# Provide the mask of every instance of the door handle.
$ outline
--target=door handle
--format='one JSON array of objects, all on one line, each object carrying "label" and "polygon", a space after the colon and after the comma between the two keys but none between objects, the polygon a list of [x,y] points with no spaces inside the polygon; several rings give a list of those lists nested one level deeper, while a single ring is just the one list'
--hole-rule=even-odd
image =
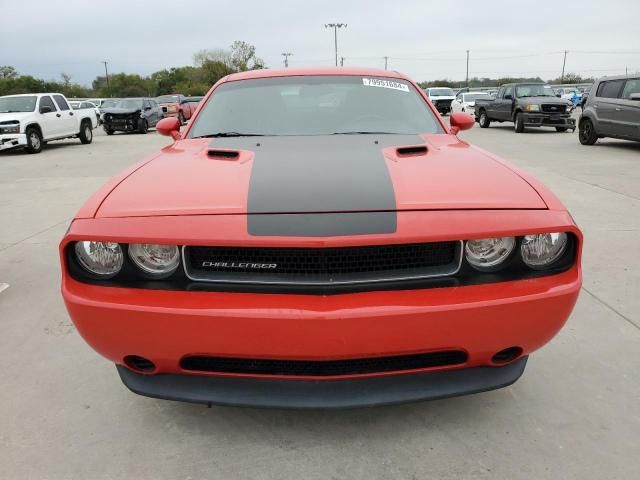
[{"label": "door handle", "polygon": [[73,112],[69,112],[69,115],[72,116],[75,114]]},{"label": "door handle", "polygon": [[58,113],[57,112],[56,117],[60,118],[62,116],[60,115],[62,114]]},{"label": "door handle", "polygon": [[621,111],[621,108],[617,108],[619,107],[615,108],[615,111]]}]

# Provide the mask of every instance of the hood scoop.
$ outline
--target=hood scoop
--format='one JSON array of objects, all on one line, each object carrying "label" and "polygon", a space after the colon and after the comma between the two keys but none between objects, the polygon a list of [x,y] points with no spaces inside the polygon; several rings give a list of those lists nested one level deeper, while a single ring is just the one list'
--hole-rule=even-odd
[{"label": "hood scoop", "polygon": [[234,161],[239,159],[240,155],[239,151],[235,150],[223,149],[210,149],[207,151],[207,155],[209,158],[221,160]]},{"label": "hood scoop", "polygon": [[422,156],[427,153],[427,149],[426,145],[415,145],[411,146],[407,146],[399,147],[396,150],[398,157],[418,156]]}]

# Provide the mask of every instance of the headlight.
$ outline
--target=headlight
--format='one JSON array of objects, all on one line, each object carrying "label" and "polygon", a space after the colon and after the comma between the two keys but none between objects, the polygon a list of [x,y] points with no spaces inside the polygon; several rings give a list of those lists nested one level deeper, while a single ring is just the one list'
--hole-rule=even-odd
[{"label": "headlight", "polygon": [[507,259],[514,249],[516,242],[514,237],[499,237],[497,238],[491,238],[467,241],[465,245],[465,256],[470,265],[478,270],[487,271],[494,270]]},{"label": "headlight", "polygon": [[122,268],[124,259],[122,249],[118,243],[93,241],[80,241],[75,244],[75,249],[76,257],[81,267],[91,274],[103,278],[110,278],[116,275]]},{"label": "headlight", "polygon": [[540,111],[540,109],[539,105],[535,104],[528,104],[527,106],[526,104],[525,110],[531,112],[536,112]]},{"label": "headlight", "polygon": [[134,264],[147,275],[157,278],[161,278],[169,276],[178,268],[180,260],[180,255],[178,247],[174,245],[144,244],[131,244],[129,247],[129,256]]},{"label": "headlight", "polygon": [[521,244],[521,253],[524,263],[533,269],[544,269],[548,267],[561,257],[565,251],[567,246],[567,234],[562,232],[557,233],[549,233],[530,235],[524,237]]},{"label": "headlight", "polygon": [[0,127],[0,133],[5,134],[12,134],[19,133],[20,129],[19,124],[15,125]]}]

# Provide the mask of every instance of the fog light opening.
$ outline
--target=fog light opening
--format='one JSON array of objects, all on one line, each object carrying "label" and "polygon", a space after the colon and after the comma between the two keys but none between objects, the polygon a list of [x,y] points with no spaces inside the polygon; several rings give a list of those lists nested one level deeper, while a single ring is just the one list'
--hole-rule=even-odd
[{"label": "fog light opening", "polygon": [[133,370],[141,372],[148,373],[154,371],[156,368],[155,364],[150,360],[146,358],[140,356],[132,355],[124,357],[124,362],[126,366]]},{"label": "fog light opening", "polygon": [[498,352],[492,357],[491,361],[496,364],[504,364],[509,363],[513,361],[522,355],[523,350],[521,347],[513,346],[502,350]]}]

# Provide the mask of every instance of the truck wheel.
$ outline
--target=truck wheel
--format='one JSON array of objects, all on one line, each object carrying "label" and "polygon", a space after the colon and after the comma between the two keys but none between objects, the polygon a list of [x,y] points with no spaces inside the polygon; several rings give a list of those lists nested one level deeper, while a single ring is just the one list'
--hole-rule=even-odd
[{"label": "truck wheel", "polygon": [[559,132],[565,132],[569,129],[566,127],[555,127],[556,131]]},{"label": "truck wheel", "polygon": [[480,113],[479,120],[479,126],[482,128],[488,128],[490,125],[490,121],[486,113],[483,109]]},{"label": "truck wheel", "polygon": [[104,127],[103,125],[103,129],[107,135],[113,135],[115,133],[114,130],[109,128],[105,125]]},{"label": "truck wheel", "polygon": [[148,131],[148,124],[146,119],[140,119],[138,123],[138,132],[142,134],[146,134]]},{"label": "truck wheel", "polygon": [[43,145],[42,135],[37,128],[31,127],[26,130],[27,144],[25,148],[27,152],[31,154],[40,153],[42,149]]},{"label": "truck wheel", "polygon": [[582,121],[579,126],[579,140],[582,145],[591,145],[595,144],[598,138],[595,129],[591,120],[587,118]]},{"label": "truck wheel", "polygon": [[78,137],[82,144],[88,144],[92,143],[93,136],[92,131],[92,127],[90,119],[89,121],[83,121],[81,124],[80,131]]},{"label": "truck wheel", "polygon": [[515,117],[514,124],[514,128],[516,133],[523,133],[524,131],[524,122],[522,114],[518,112]]},{"label": "truck wheel", "polygon": [[186,120],[182,112],[179,112],[178,118],[180,123],[180,125],[184,125],[186,121]]}]

